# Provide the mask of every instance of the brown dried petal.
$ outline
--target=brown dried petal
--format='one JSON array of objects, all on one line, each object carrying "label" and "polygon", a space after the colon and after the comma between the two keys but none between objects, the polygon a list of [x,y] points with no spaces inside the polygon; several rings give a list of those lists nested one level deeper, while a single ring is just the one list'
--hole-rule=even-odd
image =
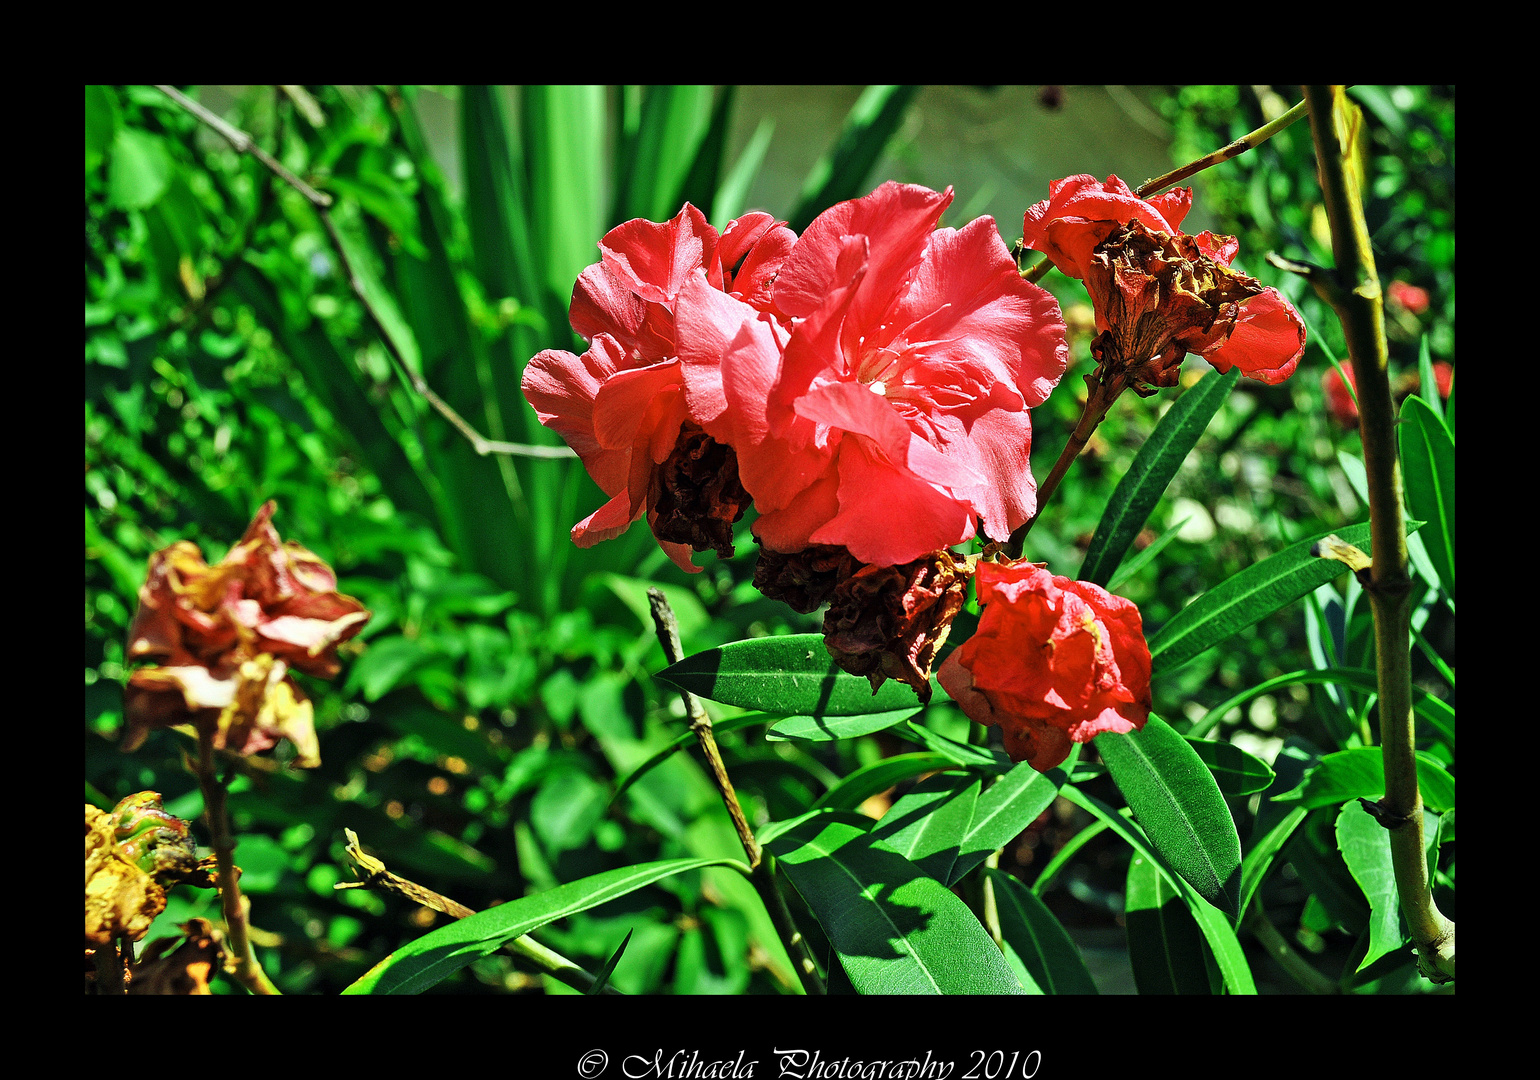
[{"label": "brown dried petal", "polygon": [[1188,351],[1204,352],[1226,341],[1234,328],[1243,302],[1265,291],[1259,282],[1205,255],[1194,237],[1150,229],[1136,219],[1114,230],[1094,251],[1085,278],[1102,331],[1092,343],[1092,352],[1111,373],[1126,368],[1134,385],[1174,386],[1178,378],[1180,362]]},{"label": "brown dried petal", "polygon": [[719,443],[693,424],[684,425],[671,455],[653,471],[648,501],[650,526],[659,540],[687,545],[694,551],[715,550],[719,557],[728,558],[734,554],[732,525],[741,519],[752,499],[739,481],[737,455],[730,445]]},{"label": "brown dried petal", "polygon": [[754,572],[754,586],[770,599],[783,601],[800,613],[808,614],[827,603],[832,596],[837,585],[865,565],[854,558],[845,547],[829,545],[810,545],[802,551],[788,554],[764,548],[759,553]]},{"label": "brown dried petal", "polygon": [[140,962],[134,965],[128,993],[147,995],[199,996],[212,994],[209,983],[212,973],[223,965],[222,934],[207,919],[195,918],[180,926],[184,935],[181,939],[160,937],[147,945]]},{"label": "brown dried petal", "polygon": [[865,566],[838,584],[824,622],[825,646],[838,665],[848,673],[867,676],[876,692],[886,678],[896,679],[914,688],[922,704],[931,698],[930,673],[935,654],[948,635],[952,621],[967,599],[967,583],[972,571],[969,561],[943,549],[910,563],[892,567]]}]

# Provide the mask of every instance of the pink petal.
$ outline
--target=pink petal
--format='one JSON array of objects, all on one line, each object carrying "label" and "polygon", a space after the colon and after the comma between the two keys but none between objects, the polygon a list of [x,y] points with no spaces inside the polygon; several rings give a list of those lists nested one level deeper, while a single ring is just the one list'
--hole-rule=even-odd
[{"label": "pink petal", "polygon": [[970,507],[904,469],[888,462],[859,435],[841,442],[839,458],[839,514],[811,535],[812,543],[844,545],[860,561],[886,566],[912,561],[927,553],[965,541],[975,535]]},{"label": "pink petal", "polygon": [[670,305],[693,270],[704,268],[710,278],[714,267],[716,277],[720,282],[720,267],[715,261],[718,235],[698,209],[687,202],[680,213],[667,223],[655,223],[639,218],[623,223],[607,233],[599,245],[607,264],[619,274],[628,287],[643,300]]},{"label": "pink petal", "polygon": [[1238,323],[1225,344],[1203,356],[1220,371],[1225,373],[1232,366],[1239,367],[1244,375],[1271,385],[1280,384],[1292,374],[1303,354],[1305,343],[1305,327],[1296,310],[1276,289],[1269,288],[1244,303]]},{"label": "pink petal", "polygon": [[626,490],[622,490],[590,516],[573,527],[570,537],[578,547],[591,547],[602,541],[611,539],[623,533],[636,518],[641,516],[639,511],[633,518],[630,498]]},{"label": "pink petal", "polygon": [[[630,449],[639,439],[650,436],[650,431],[642,426],[654,398],[668,390],[683,390],[680,364],[676,361],[616,373],[599,389],[593,401],[592,413],[595,436],[600,446],[606,449]],[[674,439],[670,437],[669,446],[673,445]]]}]

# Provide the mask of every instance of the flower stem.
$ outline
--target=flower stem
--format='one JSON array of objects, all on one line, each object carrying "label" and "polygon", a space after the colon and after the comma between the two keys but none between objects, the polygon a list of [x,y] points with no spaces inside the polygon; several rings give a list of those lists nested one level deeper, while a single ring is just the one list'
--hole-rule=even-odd
[{"label": "flower stem", "polygon": [[226,788],[216,775],[213,757],[213,733],[200,725],[197,774],[205,805],[205,815],[218,868],[218,884],[232,957],[229,970],[233,977],[254,994],[276,996],[279,992],[253,957],[248,931],[246,903],[241,894],[238,882],[239,871],[232,860],[236,843],[230,832],[226,808]]},{"label": "flower stem", "polygon": [[1341,992],[1340,987],[1318,971],[1293,948],[1267,917],[1258,894],[1248,909],[1244,923],[1271,957],[1304,989],[1315,994],[1336,994]]},{"label": "flower stem", "polygon": [[[711,720],[699,699],[687,691],[680,692],[692,730],[696,735],[748,859],[752,872],[751,881],[775,924],[799,978],[808,994],[824,994],[826,990],[804,939],[794,922],[774,874],[773,858],[762,851],[748,824],[714,739]],[[677,620],[663,592],[655,587],[648,589],[650,608],[659,642],[670,666],[683,657]]]},{"label": "flower stem", "polygon": [[1122,374],[1113,375],[1105,385],[1100,378],[1102,368],[1098,367],[1097,371],[1085,376],[1088,389],[1088,396],[1080,419],[1050,473],[1038,490],[1034,515],[1014,531],[1008,541],[1008,552],[1011,558],[1020,558],[1024,540],[1074,461],[1085,447],[1091,436],[1117,398],[1127,386],[1126,377]]},{"label": "flower stem", "polygon": [[1423,816],[1414,755],[1415,734],[1411,692],[1410,637],[1411,594],[1394,414],[1389,379],[1382,299],[1354,166],[1355,144],[1362,135],[1360,113],[1348,103],[1342,86],[1309,86],[1305,88],[1337,270],[1314,278],[1321,293],[1334,308],[1343,327],[1357,385],[1371,519],[1371,582],[1367,589],[1374,619],[1381,737],[1386,791],[1376,816],[1389,832],[1392,860],[1403,913],[1419,956],[1419,971],[1435,983],[1454,979],[1454,924],[1440,913],[1432,898],[1424,849]]}]

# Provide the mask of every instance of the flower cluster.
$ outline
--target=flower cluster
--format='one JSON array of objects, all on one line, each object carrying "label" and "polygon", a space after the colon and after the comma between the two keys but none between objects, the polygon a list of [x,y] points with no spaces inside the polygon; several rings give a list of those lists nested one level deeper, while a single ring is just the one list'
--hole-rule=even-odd
[{"label": "flower cluster", "polygon": [[182,540],[154,554],[128,636],[127,658],[157,662],[132,672],[126,689],[124,750],[137,748],[153,728],[191,722],[212,732],[215,746],[247,754],[272,748],[282,736],[295,744],[297,766],[314,767],[320,763],[311,704],[287,673],[292,669],[329,679],[339,671],[337,645],[357,634],[371,615],[358,601],[337,592],[335,574],[321,559],[295,542],[283,542],[270,522],[276,506],[271,500],[260,509],[240,540],[217,565],[208,566],[196,545]]},{"label": "flower cluster", "polygon": [[936,227],[953,194],[892,182],[820,214],[800,238],[765,215],[751,213],[718,235],[691,205],[665,225],[631,220],[603,238],[600,262],[579,277],[570,312],[573,327],[591,343],[586,354],[544,351],[525,369],[524,392],[542,421],[563,435],[611,501],[572,530],[580,546],[616,535],[645,514],[662,548],[687,572],[692,549],[731,554],[731,526],[751,503],[759,513],[751,528],[765,550],[756,580],[807,611],[844,589],[826,626],[831,652],[845,668],[873,678],[902,677],[928,698],[929,664],[964,596],[970,565],[945,550],[979,533],[1002,541],[1036,511],[1036,489],[1030,469],[1031,408],[1043,402],[1066,368],[1067,348],[1059,306],[1047,292],[1022,280],[990,217],[959,229]]},{"label": "flower cluster", "polygon": [[1176,385],[1180,363],[1187,352],[1197,352],[1222,372],[1237,366],[1244,375],[1274,385],[1291,376],[1305,348],[1304,321],[1280,293],[1229,267],[1240,246],[1234,238],[1204,232],[1191,237],[1178,228],[1192,206],[1192,189],[1177,189],[1148,200],[1139,198],[1115,175],[1103,182],[1082,174],[1051,183],[1049,198],[1029,209],[1024,216],[1024,245],[1045,253],[1064,274],[1084,280],[1095,309],[1097,334],[1091,349],[1111,378],[1124,374],[1135,389]]}]

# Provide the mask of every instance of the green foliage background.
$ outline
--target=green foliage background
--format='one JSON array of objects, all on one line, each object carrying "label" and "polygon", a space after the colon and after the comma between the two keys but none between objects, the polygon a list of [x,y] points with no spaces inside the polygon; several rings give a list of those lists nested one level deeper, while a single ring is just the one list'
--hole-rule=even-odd
[{"label": "green foliage background", "polygon": [[[575,461],[481,456],[406,386],[311,204],[149,86],[85,89],[86,800],[105,808],[135,790],[157,789],[180,817],[202,812],[180,733],[159,731],[134,755],[118,753],[125,633],[151,551],[186,538],[217,560],[267,497],[279,501],[278,530],[321,554],[374,613],[336,684],[305,682],[316,704],[324,765],[302,773],[273,760],[247,763],[230,798],[262,962],[285,992],[335,992],[430,923],[416,906],[361,890],[340,891],[344,826],[394,870],[477,909],[609,868],[663,858],[742,854],[716,792],[697,760],[681,752],[612,803],[615,782],[681,730],[679,701],[648,674],[664,666],[646,614],[645,585],[662,582],[680,618],[686,653],[744,637],[819,627],[752,590],[754,546],[742,524],[737,555],[689,578],[667,561],[644,528],[585,551],[567,533],[604,498]],[[412,87],[249,88],[224,115],[331,197],[340,240],[405,362],[489,438],[556,446],[517,391],[522,364],[542,348],[583,349],[565,322],[572,283],[608,227],[636,215],[665,220],[688,198],[720,226],[744,209],[764,139],[728,151],[732,87],[439,88],[456,104],[462,196],[454,197],[431,151]],[[1241,237],[1240,267],[1290,295],[1308,319],[1312,340],[1298,374],[1279,388],[1241,383],[1180,472],[1138,546],[1187,519],[1178,539],[1120,587],[1156,628],[1195,595],[1300,537],[1367,518],[1339,455],[1358,456],[1357,437],[1324,409],[1320,378],[1343,343],[1328,309],[1262,260],[1266,251],[1331,264],[1307,124],[1299,123],[1259,149],[1192,181],[1211,228]],[[778,992],[795,983],[753,892],[736,874],[712,868],[672,878],[538,935],[592,971],[634,930],[612,982],[625,992]],[[1435,360],[1454,360],[1453,88],[1356,87],[1374,142],[1368,216],[1382,278],[1424,287],[1433,300],[1425,314],[1386,309],[1395,371],[1415,373],[1421,341]],[[1328,660],[1370,667],[1366,609],[1348,584],[1326,590],[1156,682],[1156,711],[1182,728],[1243,688]],[[887,179],[923,180],[904,133],[925,95],[904,87],[868,90],[792,206],[763,206],[796,224]],[[910,747],[888,734],[808,747],[745,728],[722,739],[729,769],[755,823],[792,817],[853,768]],[[1031,537],[1027,555],[1072,576],[1110,493],[1170,397],[1121,401]],[[1225,717],[1225,738],[1270,758],[1280,743],[1329,751],[1362,743],[1373,700],[1342,688],[1297,685],[1264,695]],[[1293,87],[1166,87],[1162,101],[1177,164],[1257,127],[1299,96]],[[1350,954],[1362,914],[1322,899],[1342,861],[1299,852],[1266,900],[1304,947]],[[1128,856],[1092,845],[1046,897],[1069,925],[1114,925]],[[1062,388],[1034,415],[1036,475],[1045,475],[1077,416],[1089,336],[1078,334]],[[1063,809],[1022,838],[1008,867],[1027,882],[1083,822]],[[494,957],[439,988],[456,991],[566,989]],[[1430,600],[1421,626],[1431,649],[1453,666],[1453,608]],[[158,929],[211,909],[211,895],[180,886]],[[1090,321],[1081,286],[1049,275],[1072,320]],[[1453,689],[1419,653],[1421,685],[1452,701]],[[961,738],[967,723],[943,706],[924,722]],[[1245,838],[1254,805],[1231,801]]]}]

